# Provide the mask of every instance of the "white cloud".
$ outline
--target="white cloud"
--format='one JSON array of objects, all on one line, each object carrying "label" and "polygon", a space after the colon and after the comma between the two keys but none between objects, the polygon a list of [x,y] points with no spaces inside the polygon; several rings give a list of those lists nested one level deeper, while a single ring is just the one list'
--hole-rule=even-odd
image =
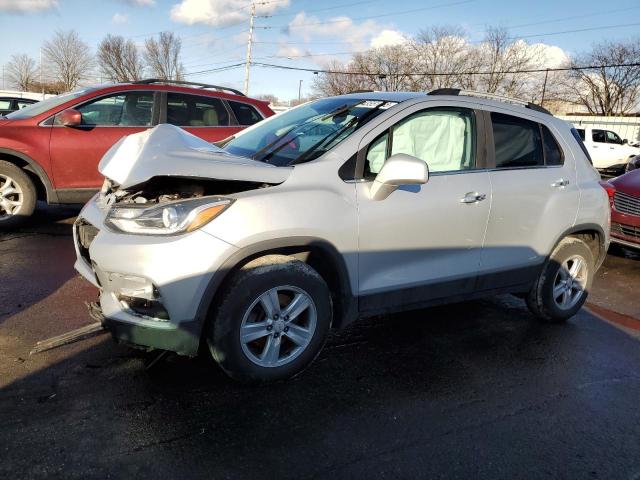
[{"label": "white cloud", "polygon": [[308,54],[308,52],[304,52],[299,48],[291,45],[281,44],[280,43],[276,56],[281,57],[291,57],[293,58],[302,56]]},{"label": "white cloud", "polygon": [[543,63],[546,68],[555,68],[563,66],[569,61],[569,57],[565,51],[561,48],[557,46],[548,45],[544,44],[535,44],[531,47],[537,47],[541,50],[543,59]]},{"label": "white cloud", "polygon": [[19,13],[31,13],[47,11],[59,6],[58,0],[0,0],[0,11],[3,11]]},{"label": "white cloud", "polygon": [[128,15],[119,13],[115,13],[112,18],[112,22],[115,24],[125,24],[129,22],[129,17]]},{"label": "white cloud", "polygon": [[372,38],[370,43],[371,47],[376,48],[387,46],[403,44],[407,42],[407,38],[403,33],[396,30],[384,29],[379,34]]},{"label": "white cloud", "polygon": [[134,6],[155,6],[156,2],[155,0],[120,0],[124,3]]},{"label": "white cloud", "polygon": [[[207,24],[213,26],[231,25],[248,21],[250,14],[250,4],[245,0],[181,0],[180,3],[174,5],[171,10],[171,19],[177,22],[191,25],[198,23]],[[285,8],[289,6],[289,0],[285,0],[274,2],[260,2],[256,3],[256,13],[259,15],[268,15],[277,10]]]},{"label": "white cloud", "polygon": [[369,39],[378,34],[384,30],[383,26],[372,20],[368,20],[361,23],[354,23],[350,17],[344,16],[334,17],[324,21],[319,20],[317,17],[307,16],[305,12],[299,12],[288,25],[288,31],[291,36],[301,36],[308,44],[314,36],[320,36],[337,40],[341,40],[350,45],[353,50],[366,50],[369,46]]}]

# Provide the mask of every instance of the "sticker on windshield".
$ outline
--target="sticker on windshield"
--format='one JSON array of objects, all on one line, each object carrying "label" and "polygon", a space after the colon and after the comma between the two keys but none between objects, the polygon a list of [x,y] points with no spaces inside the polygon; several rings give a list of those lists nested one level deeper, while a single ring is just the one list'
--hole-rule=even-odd
[{"label": "sticker on windshield", "polygon": [[391,107],[397,103],[398,102],[390,102],[371,100],[366,100],[356,106],[360,107],[369,108],[387,109]]}]

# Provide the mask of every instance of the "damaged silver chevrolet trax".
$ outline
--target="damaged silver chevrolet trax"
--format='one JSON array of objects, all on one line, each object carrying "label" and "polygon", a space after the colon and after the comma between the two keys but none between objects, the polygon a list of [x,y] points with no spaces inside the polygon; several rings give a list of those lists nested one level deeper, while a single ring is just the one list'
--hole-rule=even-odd
[{"label": "damaged silver chevrolet trax", "polygon": [[215,146],[167,124],[122,139],[104,156],[99,169],[106,179],[103,189],[84,207],[74,227],[78,271],[101,291],[93,312],[119,342],[192,356],[206,350],[231,377],[246,382],[274,381],[300,373],[318,355],[331,328],[342,327],[359,317],[508,292],[523,297],[536,318],[556,323],[572,317],[585,302],[595,272],[602,262],[609,243],[609,200],[579,138],[570,125],[534,105],[449,89],[430,93],[361,93],[316,100],[264,121]]}]

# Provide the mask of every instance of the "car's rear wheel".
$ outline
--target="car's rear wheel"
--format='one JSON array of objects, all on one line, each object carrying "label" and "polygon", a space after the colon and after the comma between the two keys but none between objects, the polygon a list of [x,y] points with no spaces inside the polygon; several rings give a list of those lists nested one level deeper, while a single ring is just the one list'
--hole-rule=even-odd
[{"label": "car's rear wheel", "polygon": [[3,228],[15,227],[24,222],[34,211],[36,203],[36,191],[32,181],[22,169],[6,161],[0,161],[0,229]]},{"label": "car's rear wheel", "polygon": [[232,377],[243,382],[258,383],[280,380],[296,375],[309,365],[320,351],[324,343],[331,324],[332,310],[330,292],[322,277],[308,265],[291,257],[279,255],[270,255],[252,261],[234,274],[224,291],[219,305],[214,311],[206,332],[209,349],[215,361]]},{"label": "car's rear wheel", "polygon": [[592,284],[595,268],[595,264],[592,252],[588,245],[579,238],[567,237],[560,242],[545,265],[526,299],[529,309],[541,320],[552,323],[557,323],[565,321],[577,313],[585,302]]}]

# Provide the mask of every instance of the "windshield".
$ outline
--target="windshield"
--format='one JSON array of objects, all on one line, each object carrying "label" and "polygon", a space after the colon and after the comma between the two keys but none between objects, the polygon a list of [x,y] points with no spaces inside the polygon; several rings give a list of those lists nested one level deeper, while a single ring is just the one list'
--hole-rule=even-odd
[{"label": "windshield", "polygon": [[322,155],[354,132],[368,121],[396,103],[378,100],[348,99],[337,97],[319,100],[306,104],[284,113],[270,118],[243,132],[226,143],[223,148],[230,153],[279,166],[287,166],[312,160]]},{"label": "windshield", "polygon": [[69,101],[79,97],[93,90],[90,88],[84,88],[67,93],[55,96],[28,106],[24,108],[11,113],[4,117],[8,119],[18,120],[31,118],[47,111]]}]

